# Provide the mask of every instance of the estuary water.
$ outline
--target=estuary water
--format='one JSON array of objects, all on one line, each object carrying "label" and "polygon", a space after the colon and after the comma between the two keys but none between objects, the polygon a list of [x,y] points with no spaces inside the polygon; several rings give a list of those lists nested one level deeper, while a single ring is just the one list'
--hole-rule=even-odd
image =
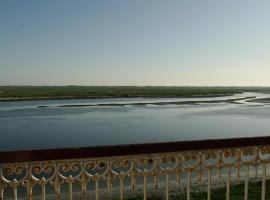
[{"label": "estuary water", "polygon": [[263,136],[270,135],[270,104],[257,102],[248,102],[251,100],[270,97],[270,94],[254,93],[243,93],[230,96],[222,97],[186,98],[128,98],[106,99],[62,100],[0,102],[0,151],[16,150],[57,148],[78,147],[138,143],[145,143],[194,140]]}]

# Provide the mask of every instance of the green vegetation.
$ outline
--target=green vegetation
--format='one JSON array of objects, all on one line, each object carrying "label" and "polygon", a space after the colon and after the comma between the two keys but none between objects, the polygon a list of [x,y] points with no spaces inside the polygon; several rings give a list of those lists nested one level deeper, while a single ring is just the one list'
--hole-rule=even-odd
[{"label": "green vegetation", "polygon": [[270,88],[260,87],[181,87],[149,86],[140,87],[136,86],[0,86],[0,100],[10,100],[33,99],[57,99],[80,98],[96,98],[119,97],[187,97],[210,96],[215,96],[230,95],[235,93],[239,93],[248,91],[252,92],[257,91],[265,91],[270,92]]},{"label": "green vegetation", "polygon": [[[261,200],[261,182],[254,182],[249,184],[249,200]],[[231,200],[243,200],[244,198],[244,185],[243,183],[231,186]],[[211,197],[211,199],[216,200],[226,200],[226,188],[220,188],[212,190]],[[194,200],[206,200],[207,198],[207,193],[205,192],[195,192],[191,194],[191,199]],[[175,193],[170,195],[170,200],[185,200],[187,199],[186,194],[182,193]],[[164,196],[154,195],[153,195],[147,199],[152,200],[162,200],[166,198]],[[141,196],[136,196],[138,197],[127,198],[124,200],[141,200],[144,198]],[[270,199],[270,190],[266,190],[266,199]],[[266,185],[266,189],[270,187],[270,181],[267,181]]]}]

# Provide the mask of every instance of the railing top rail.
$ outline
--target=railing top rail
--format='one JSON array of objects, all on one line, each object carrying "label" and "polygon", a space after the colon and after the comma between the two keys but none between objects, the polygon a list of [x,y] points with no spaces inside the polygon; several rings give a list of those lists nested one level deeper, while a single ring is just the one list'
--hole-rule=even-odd
[{"label": "railing top rail", "polygon": [[270,136],[263,137],[254,137],[240,138],[218,139],[186,141],[155,143],[138,144],[118,145],[104,146],[86,147],[55,149],[26,150],[16,151],[4,151],[0,152],[0,163],[11,163],[24,162],[41,161],[54,160],[77,159],[84,158],[107,157],[117,156],[134,155],[145,154],[160,153],[177,152],[184,151],[201,150],[214,149],[233,148],[249,146],[253,146],[270,145]]}]

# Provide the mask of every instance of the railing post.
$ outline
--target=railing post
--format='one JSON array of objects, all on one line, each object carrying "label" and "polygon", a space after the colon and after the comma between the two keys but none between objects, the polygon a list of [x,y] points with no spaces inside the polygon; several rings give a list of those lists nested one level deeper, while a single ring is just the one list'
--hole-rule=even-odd
[{"label": "railing post", "polygon": [[73,193],[72,195],[73,191],[72,185],[73,183],[73,179],[72,175],[69,175],[68,179],[67,177],[68,189],[68,200],[72,200],[72,197]]},{"label": "railing post", "polygon": [[32,186],[28,186],[27,188],[27,192],[28,200],[32,200],[33,187]]},{"label": "railing post", "polygon": [[17,190],[18,184],[17,179],[13,179],[12,183],[11,181],[11,185],[13,192],[13,200],[17,200]]},{"label": "railing post", "polygon": [[87,183],[88,178],[87,178],[86,174],[83,174],[81,178],[79,180],[81,187],[81,197],[84,198],[86,197]]},{"label": "railing post", "polygon": [[231,167],[228,167],[228,169],[226,181],[226,200],[230,200],[230,186],[231,172]]},{"label": "railing post", "polygon": [[143,187],[144,191],[144,200],[147,200],[147,171],[145,168],[143,172],[144,180],[144,189]]},{"label": "railing post", "polygon": [[169,200],[169,175],[167,170],[166,177],[166,200]]},{"label": "railing post", "polygon": [[4,189],[5,185],[0,182],[0,200],[3,200],[4,198]]},{"label": "railing post", "polygon": [[187,186],[187,200],[190,200],[191,198],[191,190],[190,192],[191,188],[191,172],[189,169],[188,173]]},{"label": "railing post", "polygon": [[245,185],[244,196],[244,200],[248,200],[248,194],[249,180],[249,167],[247,164],[246,168],[245,179]]},{"label": "railing post", "polygon": [[99,177],[97,173],[93,178],[93,179],[95,183],[95,192],[96,198],[94,199],[99,200]]},{"label": "railing post", "polygon": [[208,180],[207,195],[207,200],[211,200],[211,169],[209,166],[208,173]]},{"label": "railing post", "polygon": [[123,200],[124,198],[124,183],[123,185],[124,179],[124,172],[121,171],[119,177],[120,175],[120,200]]},{"label": "railing post", "polygon": [[263,167],[262,172],[262,187],[261,196],[261,200],[265,200],[266,186],[266,165],[264,162],[262,166]]}]

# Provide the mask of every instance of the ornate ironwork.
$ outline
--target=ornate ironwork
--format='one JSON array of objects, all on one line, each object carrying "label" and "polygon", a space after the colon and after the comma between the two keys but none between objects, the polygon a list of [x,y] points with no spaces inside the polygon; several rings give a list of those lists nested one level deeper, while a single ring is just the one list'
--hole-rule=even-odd
[{"label": "ornate ironwork", "polygon": [[[184,187],[187,194],[187,200],[191,200],[192,184],[206,182],[207,199],[211,200],[211,190],[214,184],[214,180],[225,183],[226,189],[226,199],[230,200],[230,187],[233,180],[243,180],[245,186],[244,199],[248,200],[248,193],[249,181],[251,177],[259,177],[262,181],[262,194],[261,199],[265,200],[266,184],[268,169],[268,165],[270,161],[270,146],[254,146],[250,147],[233,148],[225,149],[203,150],[163,153],[118,156],[95,158],[88,158],[68,160],[59,160],[18,163],[6,163],[0,164],[0,199],[4,200],[4,192],[8,187],[12,189],[14,200],[18,200],[18,187],[26,188],[27,192],[27,199],[31,200],[33,197],[33,190],[37,187],[41,187],[41,199],[46,200],[46,187],[52,185],[57,199],[61,199],[61,189],[64,184],[68,186],[68,199],[72,200],[74,196],[73,187],[75,183],[80,185],[82,198],[87,195],[87,186],[92,182],[94,185],[95,200],[100,199],[101,181],[106,182],[106,191],[111,192],[114,187],[114,181],[118,180],[119,198],[124,200],[126,187],[130,187],[131,191],[135,192],[138,187],[142,187],[143,199],[147,199],[149,183],[149,178],[152,177],[154,189],[160,189],[164,186],[166,199],[168,200],[170,195],[171,177],[175,177],[174,182],[180,187]],[[161,176],[165,177],[162,184],[160,178]],[[129,186],[127,186],[127,180],[129,180]]]}]

